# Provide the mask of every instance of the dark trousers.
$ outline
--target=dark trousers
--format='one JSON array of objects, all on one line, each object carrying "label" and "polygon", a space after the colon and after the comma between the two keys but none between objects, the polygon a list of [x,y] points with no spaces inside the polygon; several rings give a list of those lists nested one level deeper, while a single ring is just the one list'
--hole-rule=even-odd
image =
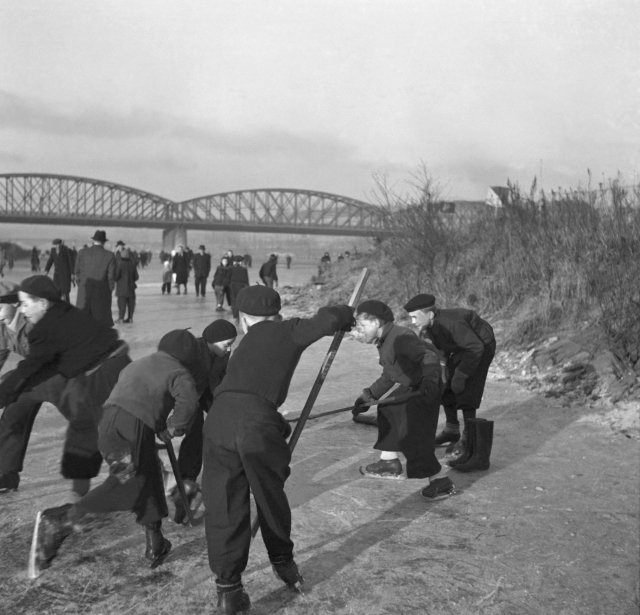
[{"label": "dark trousers", "polygon": [[222,307],[225,297],[228,305],[231,306],[230,290],[229,287],[218,285],[214,286],[214,290],[216,297],[217,304]]},{"label": "dark trousers", "polygon": [[8,405],[0,423],[0,464],[4,472],[21,470],[31,431],[39,406],[46,401],[54,405],[69,422],[65,438],[61,467],[61,473],[66,478],[92,478],[98,475],[102,461],[98,448],[98,424],[104,403],[116,382],[120,371],[132,360],[125,353],[107,359],[93,372],[68,379],[60,375],[56,375],[22,393],[14,403]]},{"label": "dark trousers", "polygon": [[137,522],[144,525],[158,521],[167,516],[168,512],[164,491],[164,485],[161,464],[157,452],[153,430],[131,414],[116,406],[105,406],[99,429],[99,448],[110,469],[110,474],[103,483],[90,491],[75,504],[80,512],[103,513],[124,510],[129,510],[135,513]]},{"label": "dark trousers", "polygon": [[233,315],[236,320],[239,316],[239,310],[235,307],[236,302],[236,298],[239,292],[248,285],[244,282],[238,283],[232,282],[230,285],[230,303],[232,310]]},{"label": "dark trousers", "polygon": [[162,294],[171,294],[171,282],[163,282],[162,285]]},{"label": "dark trousers", "polygon": [[0,474],[5,474],[11,472],[21,472],[33,424],[42,403],[39,399],[30,397],[26,392],[15,402],[8,405],[0,418]]},{"label": "dark trousers", "polygon": [[207,276],[195,276],[195,286],[196,296],[200,295],[205,298],[206,292],[206,286]]},{"label": "dark trousers", "polygon": [[203,429],[204,419],[202,410],[197,410],[191,425],[184,437],[181,443],[178,455],[178,465],[182,479],[191,480],[195,482],[202,469],[203,455]]},{"label": "dark trousers", "polygon": [[262,537],[271,561],[289,560],[293,554],[293,543],[290,538],[291,526],[291,512],[284,488],[285,482],[289,475],[290,451],[285,438],[283,419],[276,409],[254,396],[237,393],[223,393],[216,398],[206,418],[204,428],[204,466],[202,488],[205,507],[205,526],[210,568],[219,580],[232,583],[238,581],[247,564],[251,541],[250,490],[255,498]]},{"label": "dark trousers", "polygon": [[[373,448],[383,451],[390,451],[401,452],[406,458],[407,478],[426,478],[436,475],[441,469],[441,465],[435,456],[435,436],[437,427],[439,407],[438,400],[432,401],[423,396],[410,399],[404,403],[378,407],[377,421],[378,425],[378,439]],[[409,392],[409,388],[399,387],[393,392],[396,397]]]},{"label": "dark trousers", "polygon": [[121,320],[127,319],[132,321],[135,308],[136,300],[136,296],[118,296],[117,299],[119,318]]}]

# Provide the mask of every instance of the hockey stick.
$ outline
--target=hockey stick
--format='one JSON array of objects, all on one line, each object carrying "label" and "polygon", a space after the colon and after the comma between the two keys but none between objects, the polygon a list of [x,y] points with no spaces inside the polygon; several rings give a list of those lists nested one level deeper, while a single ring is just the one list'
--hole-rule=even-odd
[{"label": "hockey stick", "polygon": [[189,521],[189,525],[193,527],[193,520],[192,513],[181,475],[178,465],[173,445],[172,444],[170,436],[162,434],[158,435],[164,443],[166,448],[180,497]]},{"label": "hockey stick", "polygon": [[[295,447],[323,384],[345,333],[344,331],[337,331],[334,336],[328,351],[301,413],[293,432],[288,441],[288,446],[292,453]],[[355,307],[361,296],[369,274],[368,268],[363,268],[352,294],[348,302],[348,306]],[[252,533],[252,539],[256,535],[259,525],[259,520],[257,516],[253,520],[251,529]]]},{"label": "hockey stick", "polygon": [[[418,392],[396,397],[390,397],[363,404],[361,405],[369,407],[382,406],[402,403],[408,400],[421,395],[421,393]],[[307,420],[311,420],[348,411],[353,410],[354,406],[349,406],[324,412],[309,416]],[[286,420],[289,422],[296,422],[300,420],[300,417]]]}]

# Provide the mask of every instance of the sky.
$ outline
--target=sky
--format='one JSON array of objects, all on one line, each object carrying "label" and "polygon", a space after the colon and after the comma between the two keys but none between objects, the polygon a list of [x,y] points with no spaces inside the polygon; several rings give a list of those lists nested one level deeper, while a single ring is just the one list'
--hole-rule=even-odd
[{"label": "sky", "polygon": [[400,189],[427,171],[445,198],[484,200],[489,186],[513,181],[528,189],[534,177],[544,189],[581,187],[621,175],[626,183],[640,181],[640,3],[635,0],[538,0],[524,3],[508,0],[123,0],[0,0],[0,173],[48,173],[86,177],[118,183],[178,201],[227,191],[269,188],[318,190],[373,202],[382,183]]}]

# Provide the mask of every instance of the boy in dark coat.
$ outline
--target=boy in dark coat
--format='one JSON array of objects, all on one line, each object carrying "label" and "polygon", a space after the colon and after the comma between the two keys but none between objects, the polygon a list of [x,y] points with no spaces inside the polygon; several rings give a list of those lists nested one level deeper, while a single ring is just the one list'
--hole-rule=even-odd
[{"label": "boy in dark coat", "polygon": [[197,364],[198,349],[195,337],[186,330],[175,330],[163,335],[156,352],[133,362],[123,370],[117,383],[104,405],[104,411],[99,427],[99,448],[109,466],[109,475],[105,482],[93,489],[76,503],[48,509],[37,514],[29,576],[34,577],[50,566],[64,540],[87,513],[104,513],[122,510],[130,510],[135,513],[137,522],[145,527],[146,543],[145,556],[154,568],[162,563],[171,549],[171,544],[161,533],[162,518],[168,515],[161,464],[155,442],[156,434],[162,439],[184,434],[192,420],[198,400],[194,378],[187,366]]},{"label": "boy in dark coat", "polygon": [[321,308],[313,318],[282,320],[279,316],[281,302],[277,291],[263,286],[250,286],[240,291],[235,301],[242,329],[246,334],[230,358],[225,378],[215,391],[214,401],[205,421],[203,491],[205,506],[205,525],[210,566],[216,577],[219,611],[229,614],[246,610],[251,603],[243,589],[241,577],[247,564],[251,539],[250,490],[255,498],[262,537],[275,572],[286,584],[293,585],[302,581],[293,557],[293,543],[291,539],[291,512],[284,488],[291,455],[286,441],[291,429],[277,409],[285,401],[292,376],[304,349],[323,336],[350,329],[353,319],[353,309],[347,305]]},{"label": "boy in dark coat", "polygon": [[383,372],[378,379],[361,393],[354,403],[354,414],[366,411],[368,403],[378,400],[396,384],[392,396],[397,402],[386,404],[379,404],[377,417],[378,437],[374,447],[381,451],[380,460],[360,469],[363,475],[374,478],[404,478],[402,464],[398,455],[400,451],[406,458],[407,478],[427,478],[430,482],[422,491],[422,495],[429,500],[441,499],[454,492],[454,485],[448,477],[438,478],[441,466],[436,457],[434,440],[437,425],[441,385],[439,358],[434,348],[423,341],[411,330],[394,324],[394,316],[388,305],[378,300],[367,300],[358,305],[354,337],[363,343],[376,344]]},{"label": "boy in dark coat", "polygon": [[[69,422],[66,435],[61,465],[63,477],[73,479],[73,490],[78,496],[86,493],[89,487],[90,479],[98,475],[102,460],[97,444],[97,426],[101,412],[101,407],[114,386],[120,372],[130,361],[127,344],[119,339],[116,331],[97,322],[83,311],[60,300],[60,291],[46,275],[34,275],[23,280],[19,287],[20,310],[33,327],[28,335],[29,353],[0,384],[0,407],[5,407],[5,413],[13,413],[12,405],[51,402]],[[33,418],[30,425],[23,425],[5,436],[14,443],[10,446],[26,446]],[[4,446],[0,455],[6,454]]]},{"label": "boy in dark coat", "polygon": [[[420,336],[431,341],[443,353],[447,363],[447,381],[442,397],[442,403],[446,417],[445,428],[435,441],[439,444],[454,443],[459,455],[448,463],[456,470],[467,471],[478,469],[488,469],[494,422],[476,419],[476,411],[481,402],[489,367],[495,354],[496,342],[492,327],[473,310],[460,308],[450,309],[437,308],[435,296],[428,294],[419,294],[408,301],[404,307],[414,323],[420,330]],[[474,436],[477,421],[482,421],[480,428],[483,447],[476,447],[476,458],[471,462],[472,452],[470,446],[469,427],[474,425]],[[462,409],[464,422],[463,436],[461,440],[457,409]],[[477,457],[481,452],[482,460]]]},{"label": "boy in dark coat", "polygon": [[248,272],[243,263],[243,256],[235,256],[233,259],[233,263],[230,269],[229,276],[230,301],[233,315],[237,326],[239,323],[239,311],[236,302],[237,295],[242,289],[249,286],[249,279]]}]

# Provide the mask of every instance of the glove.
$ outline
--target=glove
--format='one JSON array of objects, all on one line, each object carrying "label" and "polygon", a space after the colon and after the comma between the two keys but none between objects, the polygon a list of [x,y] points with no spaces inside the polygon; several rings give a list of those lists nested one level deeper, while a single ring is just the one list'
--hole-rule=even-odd
[{"label": "glove", "polygon": [[466,383],[468,376],[459,370],[455,370],[450,387],[454,394],[459,395],[464,391]]},{"label": "glove", "polygon": [[352,414],[354,417],[362,413],[366,412],[369,408],[369,404],[376,401],[369,390],[370,389],[364,389],[360,396],[355,400],[353,409],[352,410]]},{"label": "glove", "polygon": [[282,424],[282,434],[285,439],[288,439],[292,432],[292,428],[290,423],[283,417],[285,416],[280,415]]},{"label": "glove", "polygon": [[354,316],[354,307],[345,304],[332,307],[332,310],[339,320],[340,325],[339,330],[341,331],[348,332],[352,330],[356,323]]}]

